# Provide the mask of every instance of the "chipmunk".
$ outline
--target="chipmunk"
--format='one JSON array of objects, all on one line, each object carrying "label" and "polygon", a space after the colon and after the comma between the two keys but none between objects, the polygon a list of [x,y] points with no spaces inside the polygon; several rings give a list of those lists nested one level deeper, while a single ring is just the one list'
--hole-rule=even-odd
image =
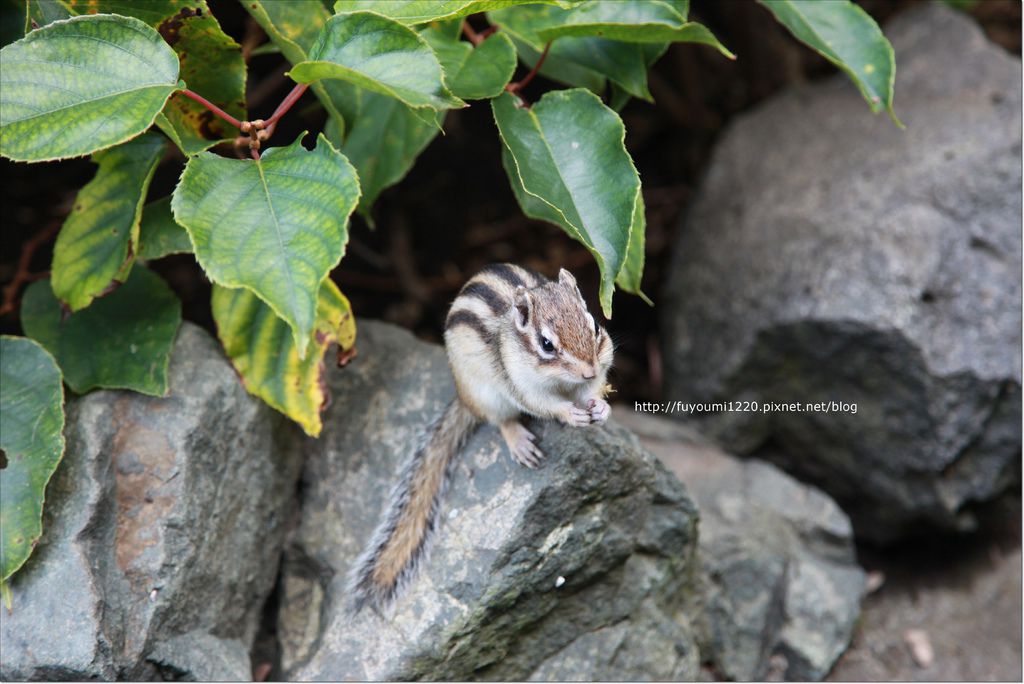
[{"label": "chipmunk", "polygon": [[442,500],[456,456],[481,423],[497,425],[514,461],[534,469],[544,457],[532,434],[519,420],[522,413],[544,419],[556,419],[577,428],[606,422],[611,408],[603,397],[607,393],[606,376],[613,360],[613,345],[608,334],[589,312],[573,276],[563,268],[556,282],[514,264],[491,264],[467,282],[453,301],[446,319],[444,338],[457,395],[425,433],[425,441],[405,466],[386,506],[386,512],[368,547],[355,564],[349,578],[353,612],[359,612],[366,604],[385,609],[406,585],[425,556],[431,536],[438,527]]}]

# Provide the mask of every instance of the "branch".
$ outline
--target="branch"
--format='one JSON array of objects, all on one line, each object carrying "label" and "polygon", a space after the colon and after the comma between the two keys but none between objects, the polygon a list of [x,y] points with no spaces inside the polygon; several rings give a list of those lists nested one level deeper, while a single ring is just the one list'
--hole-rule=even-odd
[{"label": "branch", "polygon": [[471,43],[475,46],[479,45],[484,39],[481,35],[474,30],[467,20],[463,19],[461,27],[463,33]]},{"label": "branch", "polygon": [[282,101],[268,120],[257,119],[250,121],[240,121],[206,99],[190,90],[180,91],[186,96],[201,104],[221,118],[236,127],[245,135],[235,139],[235,146],[245,145],[249,147],[251,156],[256,160],[260,159],[259,150],[262,142],[266,141],[273,133],[280,118],[298,101],[308,88],[308,84],[297,84],[292,90]]},{"label": "branch", "polygon": [[205,98],[188,89],[185,89],[180,92],[187,97],[199,103],[224,120],[237,128],[241,129],[243,123],[214,104]]},{"label": "branch", "polygon": [[532,69],[524,78],[517,82],[507,84],[505,90],[512,94],[516,94],[530,83],[536,75],[543,64],[549,52],[552,41],[548,41],[545,46],[543,51],[540,57]]},{"label": "branch", "polygon": [[309,84],[297,84],[292,90],[284,99],[268,120],[265,122],[265,126],[268,130],[272,130],[280,118],[298,101],[308,88]]},{"label": "branch", "polygon": [[243,60],[248,65],[251,56],[252,50],[258,46],[266,36],[264,32],[257,22],[250,16],[246,23],[245,35],[241,44],[241,49]]},{"label": "branch", "polygon": [[474,46],[478,46],[487,38],[499,29],[499,24],[492,24],[482,31],[478,32],[474,30],[465,18],[460,26],[463,33]]},{"label": "branch", "polygon": [[29,269],[33,255],[38,248],[50,240],[59,230],[62,224],[55,220],[52,224],[39,232],[23,244],[16,271],[12,281],[3,288],[3,300],[0,306],[0,316],[6,315],[16,310],[15,298],[22,284],[35,281],[48,276],[49,272],[30,274]]},{"label": "branch", "polygon": [[251,154],[254,159],[259,160],[259,151],[261,144],[272,136],[281,117],[298,101],[308,88],[308,84],[297,84],[282,101],[268,120],[257,119],[252,121],[242,122],[240,129],[246,136],[236,138],[235,145],[248,145]]}]

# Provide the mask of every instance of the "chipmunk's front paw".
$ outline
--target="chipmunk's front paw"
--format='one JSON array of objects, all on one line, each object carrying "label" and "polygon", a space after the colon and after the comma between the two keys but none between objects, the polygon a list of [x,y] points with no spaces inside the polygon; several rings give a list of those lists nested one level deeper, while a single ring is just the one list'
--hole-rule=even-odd
[{"label": "chipmunk's front paw", "polygon": [[604,399],[598,398],[588,400],[588,406],[590,421],[593,424],[602,424],[609,418],[611,409],[609,404]]},{"label": "chipmunk's front paw", "polygon": [[591,415],[589,409],[580,408],[567,401],[559,415],[560,419],[568,425],[574,427],[584,427],[590,425],[591,421]]},{"label": "chipmunk's front paw", "polygon": [[512,422],[502,425],[500,429],[513,460],[521,465],[532,469],[538,466],[544,457],[543,453],[534,442],[536,438],[531,432],[518,422]]}]

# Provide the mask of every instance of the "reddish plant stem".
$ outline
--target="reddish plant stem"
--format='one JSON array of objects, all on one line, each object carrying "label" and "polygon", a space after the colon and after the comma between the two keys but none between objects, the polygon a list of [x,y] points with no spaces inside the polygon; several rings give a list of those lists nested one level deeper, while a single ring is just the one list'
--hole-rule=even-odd
[{"label": "reddish plant stem", "polygon": [[280,118],[298,101],[308,88],[309,84],[297,84],[288,95],[287,95],[264,125],[265,129],[272,130]]},{"label": "reddish plant stem", "polygon": [[482,31],[478,32],[474,30],[467,20],[463,20],[461,27],[464,34],[467,38],[474,46],[478,46],[487,38],[499,29],[499,25],[495,24],[488,27]]},{"label": "reddish plant stem", "polygon": [[59,230],[62,224],[56,221],[49,226],[35,235],[23,244],[16,271],[12,280],[3,289],[3,301],[0,307],[0,317],[16,310],[15,298],[22,284],[31,282],[47,276],[48,272],[33,274],[28,273],[32,258],[36,250],[43,244],[50,240]]},{"label": "reddish plant stem", "polygon": [[259,24],[250,16],[246,23],[246,28],[244,37],[241,46],[243,60],[247,65],[250,60],[252,50],[255,49],[266,36]]},{"label": "reddish plant stem", "polygon": [[308,84],[297,84],[292,90],[282,101],[269,119],[265,121],[260,119],[249,121],[239,121],[206,99],[190,90],[183,90],[183,94],[206,107],[215,114],[238,128],[244,135],[235,139],[235,146],[248,145],[252,157],[256,160],[260,159],[259,151],[261,143],[269,139],[273,133],[280,118],[298,101],[308,88]]},{"label": "reddish plant stem", "polygon": [[187,97],[199,103],[207,108],[221,118],[237,128],[241,128],[243,123],[214,104],[191,90],[185,89],[180,92]]},{"label": "reddish plant stem", "polygon": [[242,131],[250,135],[247,139],[253,159],[259,160],[259,153],[260,145],[272,136],[278,122],[302,96],[308,88],[308,84],[297,84],[282,101],[269,119],[243,122]]},{"label": "reddish plant stem", "polygon": [[462,31],[469,41],[475,46],[479,45],[484,39],[482,36],[473,29],[469,22],[464,19],[461,25]]},{"label": "reddish plant stem", "polygon": [[524,78],[517,82],[506,85],[505,90],[513,94],[517,94],[522,89],[529,85],[543,64],[547,56],[551,46],[551,41],[547,41],[543,51],[537,62],[531,70]]}]

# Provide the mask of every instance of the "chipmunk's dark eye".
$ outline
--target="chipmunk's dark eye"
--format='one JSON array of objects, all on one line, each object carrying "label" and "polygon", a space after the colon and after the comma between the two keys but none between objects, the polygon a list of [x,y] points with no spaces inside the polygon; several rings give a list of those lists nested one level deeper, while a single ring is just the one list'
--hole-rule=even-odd
[{"label": "chipmunk's dark eye", "polygon": [[596,336],[600,334],[600,329],[599,324],[596,318],[594,320],[594,328],[595,334]]},{"label": "chipmunk's dark eye", "polygon": [[554,344],[547,338],[541,335],[541,344],[542,348],[545,352],[550,353],[554,351]]}]

